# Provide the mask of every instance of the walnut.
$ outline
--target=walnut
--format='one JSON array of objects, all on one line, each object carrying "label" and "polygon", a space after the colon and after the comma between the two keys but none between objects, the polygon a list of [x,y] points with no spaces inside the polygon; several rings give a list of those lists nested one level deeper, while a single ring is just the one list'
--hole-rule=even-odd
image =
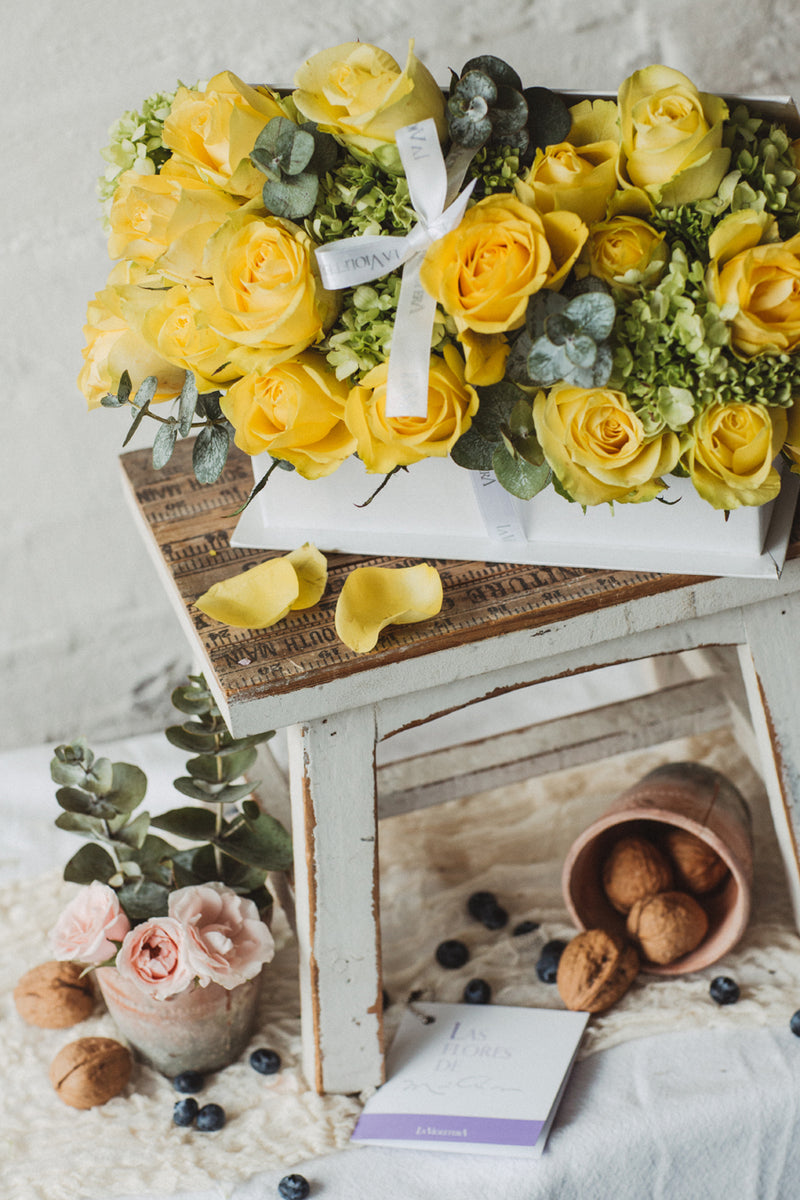
[{"label": "walnut", "polygon": [[728,872],[727,864],[707,843],[695,835],[681,828],[672,828],[666,835],[665,842],[675,870],[676,882],[679,886],[693,893],[702,894],[711,890],[718,885]]},{"label": "walnut", "polygon": [[708,929],[707,915],[696,899],[690,895],[679,891],[669,891],[637,901],[627,916],[627,932],[639,946],[644,957],[653,963],[664,965],[672,962],[693,950],[701,943]]},{"label": "walnut", "polygon": [[50,1080],[57,1094],[64,1103],[76,1108],[85,1109],[104,1104],[122,1090],[130,1078],[132,1067],[132,1058],[128,1049],[117,1041],[103,1037],[86,1037],[68,1044],[57,1054],[50,1067]]},{"label": "walnut", "polygon": [[81,977],[83,968],[78,964],[69,962],[50,961],[33,968],[21,977],[14,991],[14,1000],[20,1016],[29,1024],[50,1029],[66,1028],[86,1019],[94,1010],[95,1000],[91,981],[88,976]]},{"label": "walnut", "polygon": [[568,1009],[597,1013],[611,1007],[629,988],[639,970],[639,960],[635,949],[620,937],[600,929],[594,929],[579,933],[568,943],[560,958],[556,981],[559,992]]},{"label": "walnut", "polygon": [[618,912],[627,913],[636,901],[644,897],[669,889],[673,885],[672,869],[668,860],[654,844],[640,836],[624,837],[614,844],[603,868],[603,885],[607,898]]}]

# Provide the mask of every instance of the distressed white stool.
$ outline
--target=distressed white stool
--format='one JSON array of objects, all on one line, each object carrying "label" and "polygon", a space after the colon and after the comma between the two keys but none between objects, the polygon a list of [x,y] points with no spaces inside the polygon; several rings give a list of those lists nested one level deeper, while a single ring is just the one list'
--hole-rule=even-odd
[{"label": "distressed white stool", "polygon": [[[234,736],[288,726],[304,1070],[318,1092],[355,1092],[383,1081],[383,1062],[377,826],[376,745],[380,740],[476,702],[547,680],[606,666],[706,647],[736,647],[765,785],[798,921],[800,925],[800,870],[796,843],[800,834],[800,725],[795,698],[800,669],[800,527],[795,527],[781,580],[727,579],[498,564],[438,562],[445,590],[442,615],[428,623],[385,630],[375,651],[358,657],[339,642],[334,631],[335,600],[348,571],[359,562],[390,561],[330,555],[328,591],[320,604],[263,631],[231,630],[208,620],[191,605],[212,583],[263,559],[265,552],[230,548],[229,537],[252,481],[249,459],[234,453],[217,485],[202,487],[192,478],[189,444],[181,444],[167,468],[153,473],[146,450],[122,456],[123,471],[149,547]],[[561,726],[585,762],[600,734],[618,751],[710,727],[707,720],[717,715],[707,684],[701,680],[671,705],[657,699],[641,706],[635,732],[611,707],[589,737]],[[496,763],[505,757],[524,773],[549,747],[528,730],[499,739],[484,770],[459,778],[458,751],[451,752],[449,790],[447,759],[409,789],[396,775],[389,808],[398,809],[410,789],[422,803],[491,785]]]}]

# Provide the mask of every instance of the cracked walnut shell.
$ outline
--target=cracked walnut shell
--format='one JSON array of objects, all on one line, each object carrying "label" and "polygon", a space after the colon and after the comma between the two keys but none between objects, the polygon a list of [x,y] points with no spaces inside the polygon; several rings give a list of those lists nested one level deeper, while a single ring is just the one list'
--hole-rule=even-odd
[{"label": "cracked walnut shell", "polygon": [[83,974],[81,965],[71,962],[50,961],[34,967],[21,977],[14,991],[14,1001],[19,1014],[28,1024],[49,1029],[67,1028],[84,1020],[90,1016],[95,1006],[95,999],[91,979]]},{"label": "cracked walnut shell", "polygon": [[708,917],[694,896],[678,891],[669,891],[637,901],[628,915],[626,928],[629,935],[638,945],[643,956],[651,962],[661,965],[668,964],[697,948],[704,938],[708,929]]},{"label": "cracked walnut shell", "polygon": [[643,898],[670,889],[673,884],[672,867],[665,855],[651,842],[641,836],[631,836],[622,838],[613,845],[603,867],[603,886],[608,900],[616,910],[624,914],[629,912],[635,902]]},{"label": "cracked walnut shell", "polygon": [[727,864],[709,845],[700,838],[686,830],[677,827],[669,830],[665,837],[666,846],[674,867],[677,886],[697,894],[703,894],[715,888],[728,873]]},{"label": "cracked walnut shell", "polygon": [[132,1058],[129,1050],[119,1042],[105,1037],[86,1037],[70,1043],[62,1048],[52,1062],[49,1074],[50,1080],[59,1098],[66,1104],[79,1109],[86,1109],[104,1104],[119,1093],[127,1085],[132,1069]]},{"label": "cracked walnut shell", "polygon": [[596,1013],[605,1011],[624,995],[638,973],[639,962],[636,950],[621,938],[602,929],[593,929],[579,933],[568,943],[560,958],[556,981],[559,992],[568,1010]]}]

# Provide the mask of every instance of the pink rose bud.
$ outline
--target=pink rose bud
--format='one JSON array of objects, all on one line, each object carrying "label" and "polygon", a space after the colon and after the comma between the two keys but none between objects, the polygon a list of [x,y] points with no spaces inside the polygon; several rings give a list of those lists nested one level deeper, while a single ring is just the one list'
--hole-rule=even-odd
[{"label": "pink rose bud", "polygon": [[273,959],[275,948],[271,933],[260,917],[256,906],[251,899],[240,896],[219,882],[213,882],[179,889],[169,895],[169,913],[186,929],[186,951],[192,972],[202,987],[214,982],[229,990],[256,976],[263,965]]},{"label": "pink rose bud", "polygon": [[130,922],[120,905],[116,892],[109,886],[98,881],[94,881],[79,892],[63,911],[49,935],[53,946],[55,958],[62,961],[76,961],[90,965],[98,965],[114,957],[118,948],[113,942],[121,942],[131,927]]},{"label": "pink rose bud", "polygon": [[121,977],[135,983],[150,996],[156,999],[165,999],[186,990],[192,982],[194,973],[187,960],[185,930],[178,921],[170,917],[150,918],[128,932],[116,959],[116,965]]}]

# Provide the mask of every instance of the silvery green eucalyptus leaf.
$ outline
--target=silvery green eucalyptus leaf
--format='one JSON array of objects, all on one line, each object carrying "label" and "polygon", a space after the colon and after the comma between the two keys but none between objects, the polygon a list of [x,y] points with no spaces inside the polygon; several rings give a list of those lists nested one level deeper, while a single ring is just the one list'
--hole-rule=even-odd
[{"label": "silvery green eucalyptus leaf", "polygon": [[151,823],[154,827],[189,840],[206,842],[212,838],[216,831],[216,816],[211,810],[194,806],[188,806],[169,811],[153,817]]},{"label": "silvery green eucalyptus leaf", "polygon": [[178,421],[170,420],[164,424],[160,425],[154,440],[152,450],[152,464],[154,469],[158,470],[165,466],[171,457],[176,443],[178,432]]},{"label": "silvery green eucalyptus leaf", "polygon": [[579,330],[592,338],[596,343],[608,338],[613,328],[616,311],[614,300],[607,292],[587,292],[568,301],[564,312]]},{"label": "silvery green eucalyptus leaf", "polygon": [[469,470],[491,470],[492,458],[496,443],[485,439],[474,427],[470,427],[456,442],[451,449],[450,456],[457,465]]},{"label": "silvery green eucalyptus leaf", "polygon": [[112,769],[112,787],[104,797],[119,812],[132,812],[144,798],[147,790],[147,776],[139,767],[133,764],[114,762]]},{"label": "silvery green eucalyptus leaf", "polygon": [[473,71],[478,72],[489,77],[498,87],[506,86],[522,92],[522,80],[516,71],[505,60],[493,55],[487,54],[471,58],[462,68],[461,76]]},{"label": "silvery green eucalyptus leaf", "polygon": [[523,500],[530,500],[547,485],[551,473],[546,463],[540,467],[535,467],[518,456],[512,457],[505,445],[501,445],[495,452],[493,459],[493,468],[498,480],[506,491]]},{"label": "silvery green eucalyptus leaf", "polygon": [[273,215],[288,219],[297,219],[309,215],[313,210],[318,196],[319,184],[318,177],[314,174],[307,172],[279,180],[267,180],[263,187],[262,194],[264,205]]},{"label": "silvery green eucalyptus leaf", "polygon": [[200,429],[194,443],[192,460],[195,476],[198,482],[206,484],[215,482],[221,473],[227,460],[230,442],[228,431],[223,425],[207,425]]},{"label": "silvery green eucalyptus leaf", "polygon": [[95,842],[90,842],[80,848],[77,852],[66,864],[63,874],[65,881],[81,884],[89,884],[95,880],[106,883],[113,876],[116,870],[115,864],[109,853]]},{"label": "silvery green eucalyptus leaf", "polygon": [[179,398],[178,409],[178,430],[181,437],[185,437],[189,434],[196,409],[198,398],[198,391],[196,381],[193,374],[187,370]]}]

